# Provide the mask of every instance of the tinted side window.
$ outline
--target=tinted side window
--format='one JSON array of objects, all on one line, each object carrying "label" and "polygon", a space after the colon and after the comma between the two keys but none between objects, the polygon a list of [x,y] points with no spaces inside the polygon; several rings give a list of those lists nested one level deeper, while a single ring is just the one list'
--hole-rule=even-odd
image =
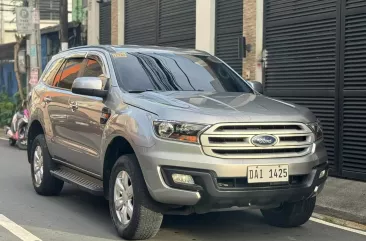
[{"label": "tinted side window", "polygon": [[57,87],[67,89],[71,89],[72,85],[74,81],[78,76],[79,71],[81,70],[82,64],[84,59],[79,58],[77,59],[68,59],[65,65],[64,66],[61,76],[57,84]]},{"label": "tinted side window", "polygon": [[63,62],[63,59],[59,59],[55,61],[54,61],[50,67],[48,69],[47,73],[45,73],[43,80],[46,84],[51,85],[53,84],[53,81],[57,72],[58,72]]},{"label": "tinted side window", "polygon": [[102,64],[101,66],[100,62],[94,59],[87,59],[87,64],[85,68],[85,70],[83,74],[83,77],[98,77],[102,75],[103,73]]}]

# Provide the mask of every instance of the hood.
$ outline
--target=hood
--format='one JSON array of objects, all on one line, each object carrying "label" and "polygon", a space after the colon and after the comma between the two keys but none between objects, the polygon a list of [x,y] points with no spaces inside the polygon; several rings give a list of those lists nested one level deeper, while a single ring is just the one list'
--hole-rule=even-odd
[{"label": "hood", "polygon": [[[146,92],[136,95],[136,99],[142,100],[152,104],[149,109],[157,114],[166,118],[177,111],[182,115],[182,111],[187,112],[194,112],[201,115],[220,117],[226,121],[259,121],[266,122],[271,120],[285,122],[295,121],[308,122],[315,121],[315,117],[307,108],[270,98],[263,95],[259,95],[247,93],[241,93],[227,92],[219,93],[192,91],[174,92]],[[156,104],[161,108],[154,108]]]}]

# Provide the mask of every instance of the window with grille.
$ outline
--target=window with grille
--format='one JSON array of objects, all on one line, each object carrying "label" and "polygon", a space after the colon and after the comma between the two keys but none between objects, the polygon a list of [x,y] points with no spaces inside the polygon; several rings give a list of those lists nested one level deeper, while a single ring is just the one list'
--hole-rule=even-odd
[{"label": "window with grille", "polygon": [[59,20],[60,2],[60,0],[39,0],[40,8],[40,19],[43,20]]}]

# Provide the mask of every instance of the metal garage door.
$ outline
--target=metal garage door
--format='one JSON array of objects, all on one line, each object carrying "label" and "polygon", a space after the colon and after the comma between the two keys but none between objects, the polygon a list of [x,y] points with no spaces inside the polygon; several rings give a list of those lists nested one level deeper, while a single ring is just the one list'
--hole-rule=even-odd
[{"label": "metal garage door", "polygon": [[125,44],[154,45],[190,48],[195,48],[196,16],[196,0],[187,0],[183,1],[179,0],[142,0],[138,1],[132,0],[126,0],[125,5],[125,22]]},{"label": "metal garage door", "polygon": [[265,0],[265,12],[264,48],[266,52],[266,63],[264,71],[266,94],[309,107],[321,121],[324,127],[325,140],[333,175],[345,176],[366,179],[366,143],[361,141],[362,137],[366,137],[366,48],[366,4],[364,0],[325,0],[321,1],[309,0]]},{"label": "metal garage door", "polygon": [[340,155],[342,156],[341,165],[342,176],[366,180],[366,144],[365,140],[366,136],[366,0],[348,0],[342,2],[341,10],[343,14],[341,20],[341,30],[342,34],[341,38],[340,63],[341,69],[340,74],[342,90],[339,97],[342,102],[341,140],[342,146]]},{"label": "metal garage door", "polygon": [[242,76],[242,70],[243,64],[242,59],[239,54],[239,40],[243,35],[243,0],[216,0],[216,47],[215,54],[220,58],[226,62],[236,71]]},{"label": "metal garage door", "polygon": [[100,12],[99,17],[100,21],[99,30],[99,43],[102,44],[111,44],[111,2],[109,1],[107,2],[101,2],[99,8],[100,6]]}]

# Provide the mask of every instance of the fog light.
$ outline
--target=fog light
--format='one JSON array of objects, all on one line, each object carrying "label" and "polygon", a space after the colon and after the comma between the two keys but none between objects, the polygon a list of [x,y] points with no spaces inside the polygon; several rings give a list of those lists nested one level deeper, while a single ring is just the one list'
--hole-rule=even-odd
[{"label": "fog light", "polygon": [[172,178],[175,183],[180,184],[188,184],[192,185],[195,184],[195,183],[192,176],[190,175],[178,174],[174,173],[176,174],[172,174]]},{"label": "fog light", "polygon": [[321,173],[319,175],[319,179],[323,178],[326,174],[326,170],[325,170],[321,171]]}]

